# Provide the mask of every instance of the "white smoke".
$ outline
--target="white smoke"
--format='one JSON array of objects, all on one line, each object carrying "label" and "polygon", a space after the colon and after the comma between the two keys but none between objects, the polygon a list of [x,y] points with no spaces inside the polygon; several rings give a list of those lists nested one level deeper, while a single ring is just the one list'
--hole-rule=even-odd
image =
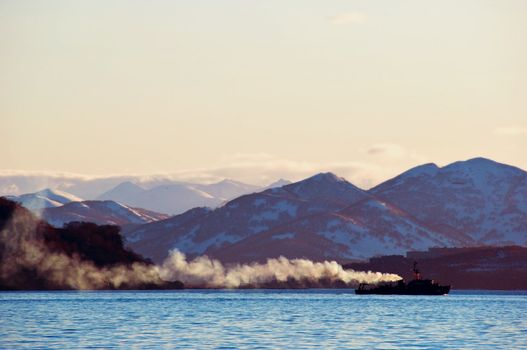
[{"label": "white smoke", "polygon": [[100,267],[75,255],[71,256],[50,249],[37,235],[38,227],[43,224],[26,210],[17,210],[0,231],[0,280],[11,281],[33,269],[37,272],[37,276],[50,282],[50,286],[80,290],[131,288],[148,285],[163,287],[166,281],[182,281],[187,288],[262,288],[271,286],[285,288],[292,286],[297,287],[329,287],[342,286],[351,287],[361,283],[376,283],[400,280],[398,275],[375,272],[363,272],[344,269],[341,265],[334,261],[315,262],[305,259],[288,259],[284,257],[269,259],[264,263],[237,264],[230,266],[223,265],[220,261],[201,256],[188,262],[184,254],[176,250],[172,251],[161,265],[152,265],[139,262],[108,267]]},{"label": "white smoke", "polygon": [[255,263],[225,267],[220,261],[201,256],[187,262],[186,255],[174,249],[159,268],[159,272],[162,279],[171,281],[180,280],[188,287],[211,288],[242,288],[247,287],[256,288],[265,286],[273,283],[287,285],[288,282],[308,282],[311,286],[323,285],[334,285],[339,283],[352,286],[361,283],[376,283],[401,280],[400,276],[393,274],[385,274],[377,272],[364,272],[344,269],[341,265],[334,261],[315,262],[305,259],[288,259],[284,257],[269,259],[263,264]]},{"label": "white smoke", "polygon": [[160,279],[157,266],[150,265],[138,262],[132,264],[107,267],[98,267],[90,261],[82,260],[77,255],[71,256],[50,250],[37,235],[38,226],[42,224],[25,210],[16,210],[11,218],[0,231],[0,280],[9,281],[19,278],[20,274],[27,274],[27,271],[33,269],[37,272],[37,276],[48,281],[50,286],[80,290],[109,289],[120,288],[124,286],[134,287],[146,284],[155,285],[161,285],[165,282]]}]

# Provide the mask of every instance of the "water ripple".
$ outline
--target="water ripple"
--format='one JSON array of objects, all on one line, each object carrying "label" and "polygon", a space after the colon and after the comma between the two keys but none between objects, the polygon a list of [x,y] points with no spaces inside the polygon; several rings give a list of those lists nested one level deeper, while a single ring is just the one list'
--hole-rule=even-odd
[{"label": "water ripple", "polygon": [[167,292],[163,291],[115,292],[0,292],[0,349],[142,349],[147,348],[172,349],[275,349],[279,348],[302,349],[401,349],[508,349],[527,348],[527,293],[456,292],[446,297],[388,296],[357,296],[347,291],[339,290],[309,291],[189,291]]}]

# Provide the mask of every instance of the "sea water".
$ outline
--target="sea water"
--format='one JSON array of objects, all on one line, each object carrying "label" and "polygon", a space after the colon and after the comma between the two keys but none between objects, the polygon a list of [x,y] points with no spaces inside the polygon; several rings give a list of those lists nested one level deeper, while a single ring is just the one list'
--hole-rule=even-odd
[{"label": "sea water", "polygon": [[483,292],[479,291],[453,292],[447,296],[394,296],[354,295],[352,290],[203,290],[199,291],[105,291],[83,292],[0,292],[0,349],[109,349],[113,348],[132,349],[233,349],[237,348],[256,349],[447,349],[527,349],[527,292]]}]

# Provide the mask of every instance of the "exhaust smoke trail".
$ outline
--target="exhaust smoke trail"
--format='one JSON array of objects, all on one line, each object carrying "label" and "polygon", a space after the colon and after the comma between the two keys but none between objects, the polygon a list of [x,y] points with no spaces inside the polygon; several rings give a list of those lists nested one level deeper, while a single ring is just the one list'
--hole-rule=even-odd
[{"label": "exhaust smoke trail", "polygon": [[226,267],[220,261],[201,256],[188,262],[184,253],[174,250],[159,268],[160,276],[166,280],[181,280],[187,287],[202,288],[260,288],[271,286],[307,285],[311,287],[354,286],[360,283],[375,283],[396,281],[402,278],[398,275],[375,272],[364,272],[344,269],[341,265],[334,261],[315,262],[305,259],[288,259],[283,257],[268,259],[266,263],[239,264]]},{"label": "exhaust smoke trail", "polygon": [[[306,259],[288,259],[284,257],[268,259],[266,263],[223,265],[220,261],[201,256],[188,261],[184,254],[176,250],[172,251],[161,265],[151,265],[133,253],[124,250],[118,233],[98,236],[102,240],[88,258],[79,256],[79,249],[68,246],[80,231],[53,228],[37,218],[26,209],[2,202],[0,208],[0,288],[29,289],[63,289],[86,290],[109,289],[149,289],[170,288],[170,282],[182,281],[187,288],[257,288],[352,287],[360,283],[376,283],[400,280],[398,275],[346,270],[335,261],[314,262]],[[104,254],[123,254],[118,262],[103,265],[95,263],[94,257],[101,252],[99,247],[116,238],[118,242],[111,251],[104,247]],[[80,241],[82,245],[94,243],[89,240],[96,232],[90,231],[88,241]],[[59,236],[65,232],[70,235],[65,238]]]},{"label": "exhaust smoke trail", "polygon": [[54,230],[24,209],[16,208],[0,230],[0,281],[0,285],[12,286],[17,289],[34,289],[40,286],[45,286],[50,289],[72,289],[79,290],[114,289],[146,285],[162,285],[164,281],[160,279],[158,271],[155,266],[140,262],[134,262],[130,264],[119,264],[105,267],[97,266],[91,261],[81,259],[77,254],[69,255],[59,250],[53,250],[45,243],[43,231]]}]

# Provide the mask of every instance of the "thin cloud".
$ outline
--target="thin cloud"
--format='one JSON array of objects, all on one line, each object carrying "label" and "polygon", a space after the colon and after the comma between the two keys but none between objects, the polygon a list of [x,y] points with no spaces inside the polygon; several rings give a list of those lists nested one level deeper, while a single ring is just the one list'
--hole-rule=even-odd
[{"label": "thin cloud", "polygon": [[360,161],[324,162],[301,161],[282,158],[268,153],[239,153],[222,156],[208,167],[196,168],[164,173],[140,174],[114,174],[103,176],[87,176],[80,174],[57,172],[0,171],[0,195],[30,193],[46,188],[59,189],[76,195],[85,199],[95,198],[102,193],[125,181],[131,181],[140,185],[145,188],[149,188],[174,181],[197,183],[214,183],[228,178],[250,184],[265,186],[281,178],[297,181],[321,172],[332,172],[358,186],[365,189],[369,188],[399,173],[409,167],[423,163],[425,159],[399,145],[391,144],[376,144],[362,150],[364,160]]},{"label": "thin cloud", "polygon": [[388,163],[402,163],[409,164],[424,163],[427,161],[427,157],[423,156],[412,150],[410,150],[400,145],[391,143],[381,143],[377,144],[374,144],[360,151],[365,154],[369,157],[371,161],[376,163],[381,162],[385,164]]},{"label": "thin cloud", "polygon": [[399,145],[395,144],[374,144],[366,149],[365,151],[368,155],[375,156],[388,156],[396,158],[400,158],[406,156],[407,152],[405,148]]},{"label": "thin cloud", "polygon": [[30,193],[46,188],[60,189],[86,199],[94,198],[113,187],[124,181],[132,181],[146,188],[173,181],[200,183],[211,183],[220,181],[227,178],[251,184],[263,186],[270,184],[280,178],[284,178],[293,181],[301,180],[320,172],[333,172],[362,188],[368,188],[397,173],[387,171],[386,167],[380,167],[374,164],[361,162],[309,162],[284,159],[270,155],[256,154],[245,154],[242,156],[238,155],[222,157],[219,162],[209,167],[189,169],[163,174],[139,175],[118,175],[89,177],[77,174],[69,174],[64,177],[64,173],[10,171],[6,173],[0,173],[0,195]]},{"label": "thin cloud", "polygon": [[353,11],[355,12],[349,12],[337,14],[328,18],[329,22],[336,25],[355,24],[361,24],[365,22],[369,18],[364,14],[365,13]]},{"label": "thin cloud", "polygon": [[495,135],[506,136],[512,136],[527,135],[527,127],[513,126],[505,126],[503,127],[499,127],[494,130]]},{"label": "thin cloud", "polygon": [[313,175],[320,172],[333,172],[360,186],[369,186],[374,182],[378,180],[379,168],[374,165],[360,162],[314,162],[291,160],[281,158],[267,154],[244,154],[243,156],[237,155],[222,157],[220,161],[214,166],[208,168],[194,169],[181,171],[174,174],[180,178],[189,181],[203,180],[207,179],[208,182],[220,180],[224,178],[229,178],[238,180],[244,182],[265,185],[275,181],[280,178],[285,178],[292,181],[297,181]]}]

